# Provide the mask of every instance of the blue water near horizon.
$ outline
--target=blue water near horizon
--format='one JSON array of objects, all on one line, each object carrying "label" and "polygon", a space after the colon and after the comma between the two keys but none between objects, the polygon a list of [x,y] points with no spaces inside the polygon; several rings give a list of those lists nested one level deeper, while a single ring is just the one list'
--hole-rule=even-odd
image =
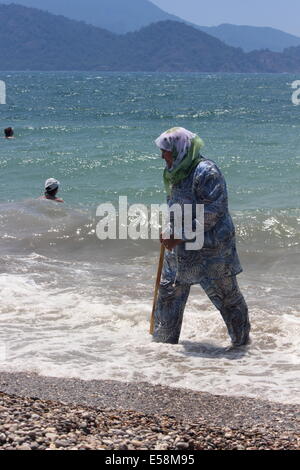
[{"label": "blue water near horizon", "polygon": [[[52,375],[146,381],[224,394],[245,395],[292,403],[298,402],[300,303],[300,107],[292,104],[292,82],[300,77],[286,74],[111,73],[93,72],[0,72],[0,78],[7,84],[7,105],[0,106],[0,128],[13,126],[16,138],[12,140],[0,139],[0,288],[2,296],[0,311],[0,343],[6,346],[8,360],[0,363],[0,370],[27,370]],[[229,344],[222,320],[201,291],[192,295],[187,306],[181,344],[175,347],[153,345],[147,333],[158,252],[157,243],[133,241],[100,242],[95,235],[96,207],[103,202],[117,203],[119,196],[128,196],[129,203],[159,203],[165,200],[162,176],[164,165],[153,140],[165,130],[175,126],[183,126],[200,135],[205,143],[203,154],[217,163],[226,177],[230,207],[237,230],[238,249],[245,270],[239,279],[250,308],[252,325],[252,347],[246,354],[226,356],[222,347]],[[44,181],[55,176],[61,183],[60,195],[67,202],[60,206],[36,199],[42,194]]]},{"label": "blue water near horizon", "polygon": [[[13,142],[2,142],[0,166],[9,177],[10,184],[1,184],[0,200],[18,200],[25,197],[33,197],[41,191],[43,181],[50,175],[57,177],[62,182],[65,198],[72,204],[80,203],[88,206],[112,199],[122,191],[133,199],[142,198],[147,204],[164,198],[161,177],[163,165],[153,140],[163,131],[175,125],[186,127],[199,134],[205,142],[204,154],[218,163],[227,178],[230,194],[230,202],[233,209],[290,208],[299,206],[300,194],[298,179],[300,160],[300,107],[293,106],[291,84],[297,77],[292,75],[173,74],[123,73],[23,73],[1,74],[7,85],[7,105],[0,108],[2,128],[11,125],[15,128],[17,139]],[[30,180],[30,187],[19,185],[16,168]]]}]

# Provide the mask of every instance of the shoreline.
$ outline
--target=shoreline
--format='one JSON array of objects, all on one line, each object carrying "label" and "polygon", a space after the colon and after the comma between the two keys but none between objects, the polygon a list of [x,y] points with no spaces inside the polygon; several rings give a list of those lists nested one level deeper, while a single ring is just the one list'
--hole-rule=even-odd
[{"label": "shoreline", "polygon": [[1,372],[0,384],[0,449],[34,449],[60,449],[153,450],[206,450],[211,449],[226,450],[254,450],[261,449],[294,450],[299,449],[300,440],[299,429],[299,406],[276,403],[256,399],[221,396],[145,383],[128,383],[112,381],[89,381],[41,376],[34,374]]},{"label": "shoreline", "polygon": [[214,425],[243,426],[269,424],[282,429],[282,417],[284,416],[284,429],[296,429],[294,417],[300,418],[300,405],[290,404],[283,404],[254,398],[218,395],[181,388],[176,388],[160,385],[152,385],[146,382],[125,382],[110,380],[85,380],[74,378],[67,378],[44,376],[34,373],[19,372],[15,373],[7,372],[0,372],[0,393],[22,397],[28,397],[82,406],[109,408],[134,411],[152,415],[161,413],[182,420],[194,420],[198,422],[208,420]]}]

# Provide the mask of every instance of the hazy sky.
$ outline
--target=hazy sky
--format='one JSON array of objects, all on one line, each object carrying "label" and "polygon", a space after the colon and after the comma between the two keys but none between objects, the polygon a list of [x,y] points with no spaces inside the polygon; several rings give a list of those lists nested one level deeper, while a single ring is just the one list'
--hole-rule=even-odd
[{"label": "hazy sky", "polygon": [[213,0],[150,0],[155,4],[167,11],[197,24],[206,26],[217,25],[223,23],[227,23],[262,26],[270,26],[300,36],[300,0]]}]

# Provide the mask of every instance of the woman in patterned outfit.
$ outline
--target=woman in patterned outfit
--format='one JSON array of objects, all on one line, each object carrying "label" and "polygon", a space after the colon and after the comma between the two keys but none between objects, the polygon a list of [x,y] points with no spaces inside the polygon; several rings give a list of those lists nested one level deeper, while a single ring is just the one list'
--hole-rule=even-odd
[{"label": "woman in patterned outfit", "polygon": [[164,172],[164,181],[167,193],[167,200],[169,207],[176,203],[181,205],[191,203],[195,208],[197,203],[204,205],[204,244],[200,250],[190,251],[186,249],[185,236],[182,232],[182,240],[162,236],[161,241],[167,249],[165,257],[163,270],[155,316],[155,323],[153,340],[159,342],[177,344],[179,340],[184,310],[192,284],[200,284],[212,302],[220,312],[226,324],[233,346],[241,346],[248,343],[250,327],[247,305],[237,283],[236,275],[242,272],[235,242],[235,229],[230,215],[228,211],[228,197],[225,179],[215,163],[201,156],[200,152],[203,142],[198,136],[183,128],[173,128],[161,135],[155,142],[162,152],[162,156],[166,161],[166,168]]}]

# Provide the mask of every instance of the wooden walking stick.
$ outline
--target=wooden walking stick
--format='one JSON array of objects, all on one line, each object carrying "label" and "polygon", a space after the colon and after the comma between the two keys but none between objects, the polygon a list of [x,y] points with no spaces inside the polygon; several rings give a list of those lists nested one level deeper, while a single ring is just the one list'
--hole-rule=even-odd
[{"label": "wooden walking stick", "polygon": [[159,262],[158,266],[156,282],[154,294],[153,305],[150,323],[150,334],[153,335],[154,331],[155,316],[154,318],[154,316],[157,303],[157,300],[160,283],[163,265],[165,250],[165,246],[161,243],[160,254]]}]

